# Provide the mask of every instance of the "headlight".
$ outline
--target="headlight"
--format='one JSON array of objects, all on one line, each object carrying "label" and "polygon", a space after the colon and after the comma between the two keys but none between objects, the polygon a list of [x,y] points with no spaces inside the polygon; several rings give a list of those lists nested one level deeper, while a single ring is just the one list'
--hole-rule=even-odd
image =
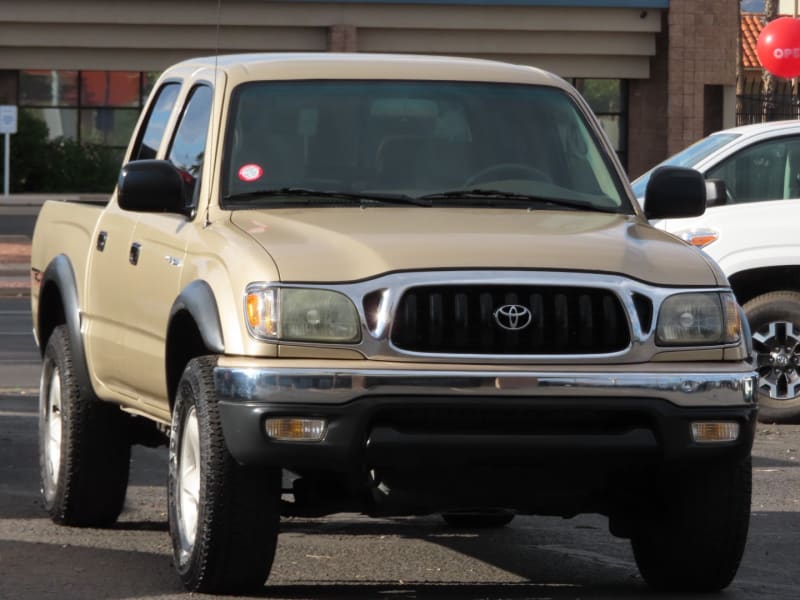
[{"label": "headlight", "polygon": [[331,290],[277,287],[254,284],[249,286],[246,291],[245,314],[248,331],[255,337],[260,339],[349,343],[358,342],[360,338],[360,330],[358,313],[350,300],[342,294]]},{"label": "headlight", "polygon": [[669,297],[662,303],[658,317],[657,336],[657,343],[663,345],[688,345],[701,344],[706,345],[736,343],[741,337],[741,323],[736,301],[732,293],[703,292],[705,293],[683,293]]}]

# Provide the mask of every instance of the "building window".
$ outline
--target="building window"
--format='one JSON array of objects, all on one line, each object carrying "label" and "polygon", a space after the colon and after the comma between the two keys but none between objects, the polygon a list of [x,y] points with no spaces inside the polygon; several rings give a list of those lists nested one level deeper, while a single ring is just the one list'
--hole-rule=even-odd
[{"label": "building window", "polygon": [[20,72],[19,93],[19,106],[45,107],[78,107],[78,71],[54,71],[28,70]]},{"label": "building window", "polygon": [[79,117],[80,124],[79,135],[79,142],[122,148],[126,147],[139,115],[139,109],[86,108],[85,108],[80,110]]},{"label": "building window", "polygon": [[159,73],[131,71],[21,70],[19,74],[18,103],[20,108],[46,125],[49,139],[68,138],[83,144],[96,144],[116,149],[121,156],[125,149],[140,112]]},{"label": "building window", "polygon": [[82,106],[105,107],[139,107],[141,102],[141,74],[137,72],[93,71],[80,71],[80,102]]},{"label": "building window", "polygon": [[48,139],[66,138],[76,140],[78,139],[78,110],[70,108],[44,108],[22,107],[19,109],[24,111],[37,120],[45,124],[48,134]]},{"label": "building window", "polygon": [[576,79],[571,82],[586,100],[601,123],[613,146],[623,166],[627,169],[627,126],[628,120],[627,97],[627,84],[626,80],[610,79]]}]

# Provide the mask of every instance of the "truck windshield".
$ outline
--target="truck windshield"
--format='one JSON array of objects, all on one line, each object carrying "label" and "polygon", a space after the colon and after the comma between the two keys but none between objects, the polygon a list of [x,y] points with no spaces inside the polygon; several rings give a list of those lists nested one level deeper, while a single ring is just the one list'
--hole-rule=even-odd
[{"label": "truck windshield", "polygon": [[[509,194],[553,201],[524,205],[550,209],[565,204],[610,212],[633,213],[625,188],[582,112],[565,91],[545,86],[477,82],[316,80],[246,83],[234,90],[227,127],[223,177],[223,205],[233,208],[291,205],[294,200],[308,206],[317,191],[320,204],[332,206],[331,194],[372,197],[390,195],[412,199],[436,197],[436,206],[472,206],[478,193],[486,204],[507,207]],[[292,195],[292,189],[303,189],[303,194]]]}]

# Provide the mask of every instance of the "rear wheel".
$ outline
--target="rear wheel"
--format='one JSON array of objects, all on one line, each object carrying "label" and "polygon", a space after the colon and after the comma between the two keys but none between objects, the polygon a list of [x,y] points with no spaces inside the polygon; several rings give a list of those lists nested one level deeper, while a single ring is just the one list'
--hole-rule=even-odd
[{"label": "rear wheel", "polygon": [[173,414],[170,438],[168,491],[169,519],[175,565],[185,587],[191,591],[211,593],[231,593],[258,590],[267,579],[273,560],[279,527],[280,489],[280,469],[249,469],[238,465],[228,451],[223,436],[213,382],[214,357],[202,357],[190,361],[179,384]]},{"label": "rear wheel", "polygon": [[751,461],[748,457],[745,461],[734,463],[709,464],[709,469],[677,473],[664,479],[647,500],[648,514],[635,525],[631,541],[636,562],[644,579],[650,587],[658,590],[688,592],[709,592],[721,590],[731,582],[737,571],[745,546],[749,524],[751,493]]},{"label": "rear wheel", "polygon": [[127,487],[130,462],[130,444],[126,416],[115,406],[82,395],[73,366],[75,358],[65,326],[59,326],[53,332],[48,341],[44,354],[39,397],[39,440],[40,472],[45,508],[56,523],[75,526],[108,526],[115,522],[123,508]]},{"label": "rear wheel", "polygon": [[800,292],[779,291],[761,295],[749,301],[743,306],[752,332],[755,367],[759,376],[758,388],[759,420],[763,422],[793,422],[800,421]]}]

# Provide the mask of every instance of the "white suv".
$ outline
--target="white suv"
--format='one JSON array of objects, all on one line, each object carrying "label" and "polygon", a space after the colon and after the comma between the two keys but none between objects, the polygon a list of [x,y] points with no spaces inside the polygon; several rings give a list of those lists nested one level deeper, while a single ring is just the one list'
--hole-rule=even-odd
[{"label": "white suv", "polygon": [[[662,164],[694,168],[710,180],[722,180],[725,184],[726,194],[710,205],[703,216],[692,218],[659,220],[654,224],[701,248],[722,267],[746,313],[752,330],[755,365],[759,373],[760,421],[800,421],[800,120],[743,126],[714,133],[671,157]],[[639,201],[644,197],[651,170],[632,182]]]}]

